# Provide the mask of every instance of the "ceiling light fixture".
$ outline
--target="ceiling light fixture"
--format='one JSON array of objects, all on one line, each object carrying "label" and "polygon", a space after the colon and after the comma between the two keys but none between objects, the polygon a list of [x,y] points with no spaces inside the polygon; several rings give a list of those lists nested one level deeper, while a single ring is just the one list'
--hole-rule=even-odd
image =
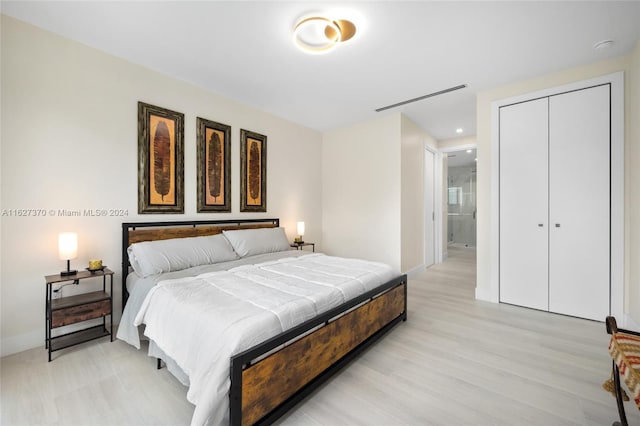
[{"label": "ceiling light fixture", "polygon": [[330,51],[340,43],[349,40],[355,35],[356,31],[355,24],[348,20],[332,20],[325,17],[317,16],[313,16],[300,20],[295,26],[293,34],[295,44],[304,51],[308,53],[321,54]]},{"label": "ceiling light fixture", "polygon": [[615,42],[611,39],[607,39],[598,42],[593,45],[594,50],[605,50],[611,48],[614,43]]},{"label": "ceiling light fixture", "polygon": [[457,128],[456,131],[456,133],[462,133],[463,131],[463,129],[461,128]]}]

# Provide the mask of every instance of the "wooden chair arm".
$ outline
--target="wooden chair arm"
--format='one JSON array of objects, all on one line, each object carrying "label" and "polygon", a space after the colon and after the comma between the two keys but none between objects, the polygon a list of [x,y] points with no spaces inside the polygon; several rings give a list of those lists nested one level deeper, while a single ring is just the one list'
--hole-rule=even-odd
[{"label": "wooden chair arm", "polygon": [[608,334],[613,334],[617,332],[622,332],[628,334],[639,336],[640,336],[640,332],[634,331],[633,330],[621,329],[617,327],[617,323],[615,318],[611,316],[608,316],[605,321],[606,329]]}]

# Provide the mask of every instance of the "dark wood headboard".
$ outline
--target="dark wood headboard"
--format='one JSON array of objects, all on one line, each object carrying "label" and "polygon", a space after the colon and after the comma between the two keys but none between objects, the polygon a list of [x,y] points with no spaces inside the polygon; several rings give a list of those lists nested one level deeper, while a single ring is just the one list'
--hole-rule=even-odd
[{"label": "dark wood headboard", "polygon": [[279,227],[279,219],[240,219],[236,220],[206,220],[151,222],[132,222],[122,223],[122,309],[124,310],[128,297],[128,292],[126,286],[126,278],[129,272],[130,263],[127,250],[130,245],[138,242],[212,235],[218,234],[225,230],[268,228]]}]

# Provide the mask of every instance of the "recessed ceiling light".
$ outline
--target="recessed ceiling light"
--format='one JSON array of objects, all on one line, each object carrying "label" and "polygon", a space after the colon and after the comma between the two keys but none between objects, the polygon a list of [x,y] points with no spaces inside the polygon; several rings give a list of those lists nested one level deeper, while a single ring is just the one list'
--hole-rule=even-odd
[{"label": "recessed ceiling light", "polygon": [[479,160],[476,158],[473,160],[477,162]]},{"label": "recessed ceiling light", "polygon": [[320,16],[312,16],[300,20],[296,25],[293,32],[294,42],[297,46],[307,53],[321,54],[330,51],[340,43],[350,39],[356,34],[356,28],[352,21],[342,19],[334,20]]},{"label": "recessed ceiling light", "polygon": [[594,50],[605,50],[611,48],[614,43],[615,42],[611,39],[606,39],[598,42],[593,45]]},{"label": "recessed ceiling light", "polygon": [[461,128],[457,128],[456,131],[456,133],[462,133],[463,131],[463,129]]},{"label": "recessed ceiling light", "polygon": [[469,149],[465,151],[468,153],[472,153],[473,152],[472,149]]}]

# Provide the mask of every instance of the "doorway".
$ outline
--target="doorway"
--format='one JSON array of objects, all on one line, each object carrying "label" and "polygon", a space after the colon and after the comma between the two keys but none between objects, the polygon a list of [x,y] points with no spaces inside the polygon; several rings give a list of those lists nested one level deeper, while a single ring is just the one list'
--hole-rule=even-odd
[{"label": "doorway", "polygon": [[448,152],[446,164],[447,169],[446,192],[447,223],[446,225],[447,247],[452,245],[466,247],[476,247],[476,165],[477,161],[476,148]]}]

